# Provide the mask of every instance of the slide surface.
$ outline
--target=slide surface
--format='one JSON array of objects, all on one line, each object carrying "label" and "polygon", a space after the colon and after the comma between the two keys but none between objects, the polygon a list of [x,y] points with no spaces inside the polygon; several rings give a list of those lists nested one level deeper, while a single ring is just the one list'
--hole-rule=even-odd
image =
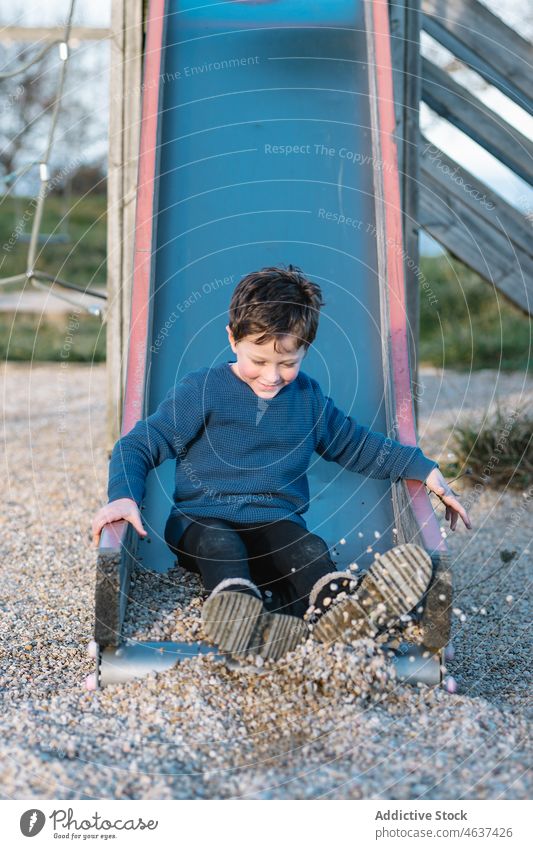
[{"label": "slide surface", "polygon": [[[123,432],[155,410],[171,386],[191,370],[234,360],[225,331],[229,302],[235,285],[244,274],[267,266],[292,263],[322,287],[325,301],[317,337],[302,366],[342,410],[362,424],[410,444],[416,444],[407,356],[407,334],[401,249],[391,247],[391,233],[400,221],[397,166],[391,142],[394,119],[386,6],[383,0],[235,2],[156,0],[150,3],[144,76],[133,298]],[[310,509],[304,516],[308,527],[335,547],[333,558],[341,568],[354,561],[366,566],[374,553],[388,549],[398,539],[414,537],[401,528],[406,511],[394,498],[392,482],[363,478],[315,455],[309,471]],[[139,542],[138,554],[144,567],[164,571],[175,561],[163,539],[164,524],[172,506],[174,463],[168,461],[149,474],[143,515],[151,542]],[[424,487],[412,481],[406,490],[417,528],[423,525],[423,544],[433,552],[445,550]]]}]

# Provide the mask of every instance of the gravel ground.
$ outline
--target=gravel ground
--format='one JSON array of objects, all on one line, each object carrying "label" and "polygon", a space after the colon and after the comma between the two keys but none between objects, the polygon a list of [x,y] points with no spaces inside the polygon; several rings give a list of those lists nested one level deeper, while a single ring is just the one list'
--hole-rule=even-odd
[{"label": "gravel ground", "polygon": [[[258,675],[227,669],[210,656],[192,659],[169,672],[94,693],[85,692],[80,684],[93,667],[85,652],[92,631],[95,552],[89,546],[90,518],[105,498],[107,463],[105,452],[105,368],[66,364],[61,366],[9,364],[3,366],[5,512],[1,540],[0,650],[1,654],[0,789],[1,798],[158,798],[337,798],[420,799],[527,798],[531,792],[528,697],[531,643],[528,639],[528,580],[531,573],[531,492],[472,490],[460,480],[453,486],[468,499],[475,530],[448,533],[455,583],[453,634],[456,655],[448,670],[459,682],[459,693],[400,684],[372,641],[359,641],[355,647],[305,645],[276,666],[266,664]],[[420,376],[420,441],[425,452],[439,460],[448,460],[453,425],[463,416],[478,417],[496,396],[510,407],[533,397],[533,382],[520,374],[485,372],[465,375],[424,368]],[[198,638],[201,607],[197,580],[176,567],[165,576],[136,574],[127,636],[146,639]]]}]

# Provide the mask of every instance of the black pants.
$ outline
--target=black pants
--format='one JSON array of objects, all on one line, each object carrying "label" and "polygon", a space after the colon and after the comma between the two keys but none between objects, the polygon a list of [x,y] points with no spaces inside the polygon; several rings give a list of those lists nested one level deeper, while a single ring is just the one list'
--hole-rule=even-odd
[{"label": "black pants", "polygon": [[240,524],[216,518],[204,518],[195,520],[177,541],[173,535],[173,519],[171,515],[165,529],[165,539],[172,552],[177,555],[180,565],[191,571],[200,573],[206,591],[210,592],[223,580],[230,578],[243,578],[253,581],[268,598],[269,593],[281,600],[277,608],[286,607],[285,612],[302,617],[309,604],[309,594],[315,582],[324,575],[337,570],[324,540],[292,521],[284,520],[257,525],[253,524]]}]

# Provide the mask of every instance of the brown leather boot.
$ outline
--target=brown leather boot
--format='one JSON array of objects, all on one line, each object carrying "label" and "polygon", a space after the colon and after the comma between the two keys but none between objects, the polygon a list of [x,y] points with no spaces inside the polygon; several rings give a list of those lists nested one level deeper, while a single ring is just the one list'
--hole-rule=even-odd
[{"label": "brown leather boot", "polygon": [[374,560],[372,566],[359,580],[358,584],[350,583],[351,575],[340,573],[325,576],[316,583],[310,595],[310,608],[306,617],[309,629],[316,640],[327,643],[337,640],[349,642],[355,639],[373,637],[397,624],[400,618],[419,604],[431,581],[432,575],[431,557],[420,546],[409,543],[395,546]]}]

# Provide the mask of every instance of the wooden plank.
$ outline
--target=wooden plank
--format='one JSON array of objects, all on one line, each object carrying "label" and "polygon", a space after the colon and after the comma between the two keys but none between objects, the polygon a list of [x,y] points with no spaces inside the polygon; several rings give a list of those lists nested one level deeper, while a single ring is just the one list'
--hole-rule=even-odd
[{"label": "wooden plank", "polygon": [[107,390],[108,406],[107,448],[109,452],[120,435],[126,376],[127,351],[131,305],[131,284],[133,273],[133,245],[140,123],[143,37],[142,1],[113,0],[111,19],[110,96],[108,177],[108,294],[107,343]]},{"label": "wooden plank", "polygon": [[[65,30],[64,26],[48,27],[3,26],[0,30],[0,42],[11,42],[15,43],[32,42],[40,43],[50,41],[63,40]],[[84,41],[95,40],[103,40],[110,37],[112,29],[105,27],[91,27],[75,26],[71,28],[69,41],[74,40]]]},{"label": "wooden plank", "polygon": [[389,15],[391,46],[391,51],[393,70],[394,103],[396,124],[396,142],[398,150],[398,160],[400,171],[403,167],[403,141],[404,111],[403,96],[405,65],[405,18],[406,0],[399,0],[389,6]]},{"label": "wooden plank", "polygon": [[533,241],[531,237],[531,224],[521,212],[502,199],[500,195],[465,169],[422,136],[421,141],[421,163],[426,169],[430,169],[442,192],[446,192],[450,185],[457,187],[461,193],[462,202],[470,206],[475,213],[483,218],[492,226],[497,226],[497,220],[501,212],[508,226],[509,235],[520,250],[531,256],[533,252]]},{"label": "wooden plank", "polygon": [[404,118],[403,160],[400,175],[403,203],[403,224],[404,244],[407,256],[405,265],[406,279],[406,298],[408,322],[409,359],[411,367],[411,380],[415,419],[418,418],[418,367],[420,296],[419,280],[416,274],[419,267],[419,234],[418,211],[419,161],[417,144],[419,137],[419,110],[421,90],[420,31],[421,23],[420,0],[407,0],[405,7],[405,27],[404,92],[403,99],[405,119]]},{"label": "wooden plank", "polygon": [[533,183],[533,143],[493,111],[463,86],[456,82],[450,75],[430,61],[424,58],[422,62],[422,99],[436,113],[450,122],[482,146],[527,182]]},{"label": "wooden plank", "polygon": [[526,219],[488,187],[423,138],[420,150],[420,225],[452,254],[476,271],[526,314],[531,314],[533,305],[533,242]]},{"label": "wooden plank", "polygon": [[123,143],[123,241],[122,314],[121,351],[123,367],[121,374],[123,397],[125,393],[126,381],[126,367],[128,352],[128,343],[131,325],[131,308],[134,267],[134,238],[138,177],[142,95],[143,55],[144,44],[143,13],[144,6],[141,0],[127,3],[125,9],[126,38],[124,60],[124,113],[125,117]]},{"label": "wooden plank", "polygon": [[402,207],[402,219],[403,241],[406,257],[412,262],[405,261],[404,266],[406,285],[406,303],[408,319],[409,360],[411,365],[411,382],[414,400],[415,422],[418,418],[418,394],[416,390],[418,382],[419,308],[419,283],[415,273],[419,263],[418,226],[418,155],[420,84],[420,0],[404,0],[393,4],[389,7],[396,127],[395,135],[398,152],[398,161]]},{"label": "wooden plank", "polygon": [[107,451],[110,452],[119,435],[122,409],[122,372],[124,367],[122,356],[122,276],[123,201],[122,175],[124,108],[124,43],[125,39],[124,10],[125,0],[113,0],[111,8],[110,75],[109,81],[110,97],[108,146],[107,217],[107,289],[108,295],[106,333],[107,419]]},{"label": "wooden plank", "polygon": [[127,434],[139,419],[146,417],[145,406],[148,384],[148,348],[150,340],[151,322],[154,250],[157,221],[157,172],[160,153],[159,137],[161,129],[159,119],[162,95],[162,73],[164,58],[164,30],[166,23],[166,0],[151,0],[149,11],[149,26],[147,31],[143,75],[142,114],[140,129],[139,160],[135,216],[132,288],[131,293],[131,312],[136,320],[128,324],[129,330],[127,368],[121,436]]},{"label": "wooden plank", "polygon": [[477,0],[422,0],[422,8],[424,13],[422,25],[425,30],[458,58],[480,74],[485,80],[499,89],[523,108],[531,112],[533,108],[532,92],[533,88],[533,46]]}]

